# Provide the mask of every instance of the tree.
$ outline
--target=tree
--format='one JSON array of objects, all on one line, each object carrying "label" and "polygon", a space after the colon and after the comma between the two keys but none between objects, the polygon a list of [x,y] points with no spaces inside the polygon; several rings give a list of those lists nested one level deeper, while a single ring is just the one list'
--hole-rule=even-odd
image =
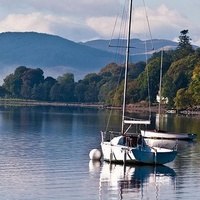
[{"label": "tree", "polygon": [[163,79],[162,90],[162,96],[164,96],[168,98],[168,105],[169,107],[173,107],[174,103],[174,98],[176,94],[176,84],[175,86],[173,78],[170,75],[166,74]]},{"label": "tree", "polygon": [[61,87],[60,88],[61,92],[62,90],[62,94],[60,95],[60,99],[63,99],[60,101],[73,102],[74,100],[74,86],[75,88],[74,74],[70,73],[67,73],[62,76],[59,76],[57,79],[57,80]]},{"label": "tree", "polygon": [[128,94],[127,99],[127,103],[137,103],[139,100],[139,94],[138,81],[136,80],[134,80],[128,83],[128,87],[127,94]]},{"label": "tree", "polygon": [[196,105],[200,105],[200,62],[198,63],[197,63],[194,70],[193,71],[192,81],[190,82],[189,86],[188,91],[191,95]]},{"label": "tree", "polygon": [[191,108],[193,103],[193,101],[191,95],[187,90],[184,89],[186,88],[182,88],[178,90],[175,99],[174,97],[175,107],[178,109],[184,109]]},{"label": "tree", "polygon": [[85,94],[84,93],[84,98],[85,102],[98,102],[98,97],[99,91],[102,85],[100,83],[102,79],[102,76],[100,75],[95,74],[97,73],[91,73],[87,75],[84,78],[82,83],[84,83],[86,87]]},{"label": "tree", "polygon": [[21,89],[21,94],[22,98],[29,99],[35,98],[36,97],[32,96],[32,89],[34,88],[35,92],[37,87],[41,82],[42,84],[44,80],[43,71],[41,69],[37,68],[38,69],[29,69],[23,73],[22,78],[23,83]]},{"label": "tree", "polygon": [[142,61],[139,62],[135,64],[131,63],[129,66],[128,74],[128,78],[133,80],[134,79],[138,77],[140,73],[141,74],[143,72],[146,66],[146,63]]},{"label": "tree", "polygon": [[26,71],[25,72],[22,77],[23,83],[24,85],[24,83],[28,84],[32,89],[35,84],[37,85],[43,82],[44,80],[43,71],[41,69],[37,68],[38,69],[30,69]]},{"label": "tree", "polygon": [[43,83],[44,95],[43,93],[44,99],[44,100],[49,101],[51,100],[50,93],[51,89],[56,82],[57,84],[57,82],[54,78],[50,77],[49,77],[45,78],[45,79]]},{"label": "tree", "polygon": [[87,87],[83,82],[81,79],[80,81],[77,81],[79,82],[75,84],[74,94],[75,98],[76,101],[79,102],[85,102],[85,93],[87,89]]},{"label": "tree", "polygon": [[47,100],[45,98],[45,94],[44,96],[45,92],[44,87],[42,83],[38,84],[40,85],[36,85],[36,83],[32,89],[31,95],[31,99],[38,100]]},{"label": "tree", "polygon": [[4,87],[0,86],[0,96],[1,98],[5,96],[7,93],[6,89]]},{"label": "tree", "polygon": [[70,73],[67,73],[62,76],[59,76],[57,79],[58,83],[62,85],[74,84],[74,74]]},{"label": "tree", "polygon": [[31,99],[31,90],[32,88],[30,86],[26,81],[25,83],[23,83],[20,93],[23,99],[24,97],[27,101],[27,99]]},{"label": "tree", "polygon": [[178,59],[184,58],[184,57],[189,55],[190,54],[194,52],[193,48],[190,41],[191,41],[191,39],[187,34],[190,32],[187,30],[182,30],[180,33],[179,39],[179,43],[177,48],[176,50],[176,54]]},{"label": "tree", "polygon": [[122,82],[122,84],[116,89],[118,90],[114,90],[115,92],[113,97],[112,104],[114,106],[121,106],[123,102],[124,87],[124,82]]},{"label": "tree", "polygon": [[62,100],[60,96],[61,92],[60,88],[60,84],[59,83],[55,83],[51,88],[50,93],[50,97],[52,101],[61,101]]},{"label": "tree", "polygon": [[6,77],[4,80],[4,82],[2,86],[4,86],[2,87],[6,89],[5,90],[9,91],[11,97],[14,97],[13,85],[14,83],[14,74],[10,74],[7,76]]},{"label": "tree", "polygon": [[195,66],[199,61],[199,57],[194,54],[190,54],[190,55],[178,60],[173,62],[167,71],[163,79],[162,89],[163,87],[163,96],[168,97],[169,101],[169,106],[173,106],[174,102],[174,98],[176,97],[176,94],[179,89],[184,88],[186,91],[192,78],[192,74]]},{"label": "tree", "polygon": [[23,82],[22,77],[25,72],[29,70],[29,69],[24,66],[21,66],[17,68],[16,69],[14,73],[15,74],[11,74],[7,76],[4,80],[3,88],[4,87],[8,92],[9,90],[9,92],[13,98],[20,98],[21,90]]}]

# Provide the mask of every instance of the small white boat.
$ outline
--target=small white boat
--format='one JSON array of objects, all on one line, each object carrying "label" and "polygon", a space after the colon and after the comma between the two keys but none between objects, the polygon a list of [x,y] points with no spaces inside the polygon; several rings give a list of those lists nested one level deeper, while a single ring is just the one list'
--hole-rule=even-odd
[{"label": "small white boat", "polygon": [[101,133],[101,147],[104,160],[110,162],[120,162],[125,164],[128,163],[134,163],[157,164],[165,164],[174,160],[177,154],[177,148],[169,149],[157,147],[151,147],[147,145],[141,135],[137,133],[133,134],[129,132],[132,125],[137,126],[150,124],[150,120],[140,120],[132,119],[125,117],[126,99],[127,86],[128,68],[129,63],[130,45],[130,36],[131,26],[132,8],[133,0],[129,0],[129,14],[127,30],[127,35],[126,56],[124,81],[123,106],[122,121],[121,132],[119,133],[103,131]]},{"label": "small white boat", "polygon": [[[105,139],[109,133],[104,132],[100,132],[102,133],[102,138],[101,147],[104,158],[104,160],[113,163],[122,163],[127,164],[134,163],[155,164],[165,164],[173,161],[177,155],[177,151],[176,144],[173,149],[170,149],[158,147],[152,147],[147,145],[144,139],[139,137],[135,136],[135,134],[129,134],[117,136],[114,136],[110,141],[106,141]],[[111,135],[115,134],[114,132],[110,132]]]},{"label": "small white boat", "polygon": [[192,140],[196,139],[197,135],[198,134],[186,133],[175,133],[169,132],[158,130],[141,130],[141,135],[145,138],[149,138],[162,139],[166,139],[183,140]]}]

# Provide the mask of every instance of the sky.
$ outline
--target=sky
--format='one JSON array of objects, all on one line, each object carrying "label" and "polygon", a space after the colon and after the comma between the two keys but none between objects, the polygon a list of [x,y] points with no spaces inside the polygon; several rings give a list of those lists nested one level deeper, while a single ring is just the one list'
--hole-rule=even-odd
[{"label": "sky", "polygon": [[[0,0],[0,32],[21,32],[32,31],[42,33],[46,33],[60,36],[67,39],[77,42],[98,39],[110,39],[116,19],[117,14],[122,10],[124,0],[44,0]],[[200,1],[198,0],[147,0],[133,0],[135,17],[134,26],[135,33],[134,38],[143,39],[149,39],[144,36],[144,31],[141,27],[143,24],[141,20],[144,13],[144,9],[142,9],[143,2],[145,2],[147,16],[149,21],[152,38],[157,39],[164,39],[177,41],[181,31],[185,29],[189,30],[189,35],[192,40],[192,44],[200,45],[200,11]]]}]

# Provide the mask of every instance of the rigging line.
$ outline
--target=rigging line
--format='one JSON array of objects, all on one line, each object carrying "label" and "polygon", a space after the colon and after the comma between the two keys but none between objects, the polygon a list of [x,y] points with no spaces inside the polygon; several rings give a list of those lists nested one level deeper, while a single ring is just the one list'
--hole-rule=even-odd
[{"label": "rigging line", "polygon": [[[149,120],[151,120],[151,107],[150,92],[150,85],[149,81],[150,83],[149,77],[148,62],[148,58],[146,53],[146,61],[147,75],[147,80],[148,94],[148,100],[149,114]],[[147,46],[145,41],[145,48],[147,52]]]},{"label": "rigging line", "polygon": [[131,30],[132,14],[132,0],[130,0],[129,3],[129,12],[128,12],[129,14],[127,22],[128,29],[127,36],[127,43],[126,54],[125,71],[124,88],[123,100],[123,104],[122,106],[123,110],[121,111],[123,111],[122,118],[122,127],[121,131],[123,134],[124,130],[124,120],[126,105],[126,96],[127,88],[128,80],[127,82],[128,76],[127,78],[128,72],[129,57],[130,49],[130,44]]},{"label": "rigging line", "polygon": [[[123,67],[121,67],[120,74],[118,79],[117,86],[116,86],[114,94],[116,94],[118,89],[119,89],[119,87],[120,85],[123,72]],[[106,132],[107,132],[109,125],[112,114],[113,109],[112,108],[114,105],[113,101],[112,103],[111,110],[109,113],[109,114],[106,127]]]},{"label": "rigging line", "polygon": [[[124,46],[123,43],[124,45],[124,40],[121,39],[125,38],[126,32],[126,26],[127,16],[128,18],[127,14],[128,6],[126,2],[124,2],[123,10],[122,15],[121,21],[119,34],[118,36],[119,40],[118,41],[117,46]],[[118,51],[120,51],[120,53],[124,54],[124,50],[120,48],[118,48]]]},{"label": "rigging line", "polygon": [[[126,24],[128,4],[127,4],[125,0],[123,8],[121,21],[120,26],[119,34],[118,35],[117,46],[120,46],[124,41],[119,39],[124,38],[126,31]],[[116,48],[116,50],[115,55],[116,53],[115,59],[116,63],[120,62],[120,60],[122,60],[122,56],[119,55],[123,55],[122,49],[120,48]],[[124,69],[122,66],[121,68],[118,80],[116,86],[114,94],[116,94],[121,82],[122,76]],[[111,112],[110,110],[109,114],[106,127],[106,132],[108,129],[111,118],[113,109],[112,108],[114,105],[114,97],[113,100],[111,103]],[[114,32],[113,30],[113,34],[114,36]],[[116,27],[117,24],[114,26]],[[121,61],[122,62],[123,64],[123,61]],[[117,23],[117,19],[116,22]]]},{"label": "rigging line", "polygon": [[143,1],[144,9],[145,13],[146,21],[147,19],[148,28],[151,40],[152,50],[154,50],[154,48],[152,36],[150,25],[147,13],[146,5],[144,0]]},{"label": "rigging line", "polygon": [[161,89],[162,91],[162,76],[163,62],[163,56],[164,52],[163,47],[161,51],[161,55],[160,70],[160,74],[159,89],[159,107],[158,112],[160,116],[161,110],[161,106],[162,94]]},{"label": "rigging line", "polygon": [[115,23],[114,26],[111,37],[109,43],[109,47],[111,47],[111,41],[112,41],[115,30],[118,19],[119,15],[119,12],[116,17]]},{"label": "rigging line", "polygon": [[[121,46],[125,46],[123,45],[124,41],[125,40],[122,40],[126,34],[126,22],[125,24],[127,17],[127,5],[125,1],[124,3],[123,9],[122,11],[121,22],[119,27],[120,27],[119,31],[118,38],[116,46],[118,47]],[[116,59],[117,63],[123,63],[122,59],[122,55],[124,55],[124,49],[122,48],[116,48]]]}]

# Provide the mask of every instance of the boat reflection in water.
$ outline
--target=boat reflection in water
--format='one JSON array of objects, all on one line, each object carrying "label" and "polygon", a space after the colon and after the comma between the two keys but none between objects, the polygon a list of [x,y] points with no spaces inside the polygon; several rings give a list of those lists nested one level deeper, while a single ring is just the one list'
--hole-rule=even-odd
[{"label": "boat reflection in water", "polygon": [[[167,197],[169,192],[166,190],[171,191],[175,190],[176,174],[173,169],[166,166],[160,165],[154,166],[156,165],[137,165],[125,166],[117,164],[111,164],[106,162],[102,162],[100,173],[99,192],[99,199],[153,199],[160,199],[160,197]],[[169,198],[170,200],[170,195]]]},{"label": "boat reflection in water", "polygon": [[[166,148],[174,148],[176,145],[178,150],[179,148],[179,144],[183,143],[184,141],[177,140],[163,139],[157,139],[145,138],[145,141],[147,145],[152,146]],[[187,140],[186,142],[188,142]]]}]

